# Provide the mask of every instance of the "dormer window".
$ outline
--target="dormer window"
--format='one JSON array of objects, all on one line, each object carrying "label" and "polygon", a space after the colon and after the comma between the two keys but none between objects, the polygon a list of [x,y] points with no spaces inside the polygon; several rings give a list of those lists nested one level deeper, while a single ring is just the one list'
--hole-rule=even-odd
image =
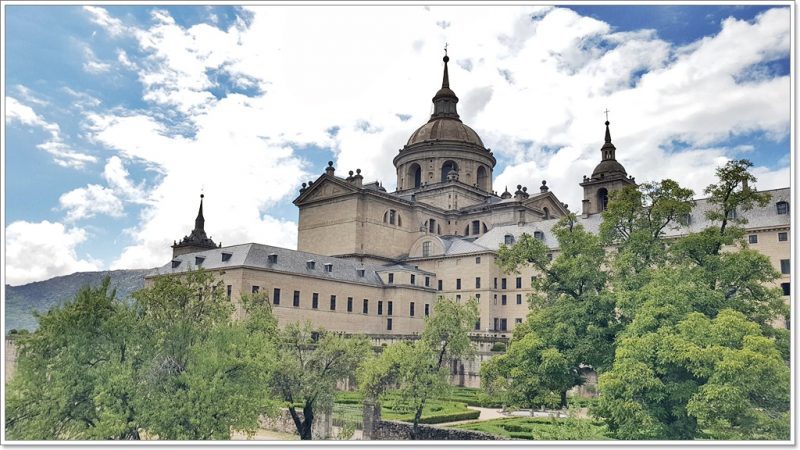
[{"label": "dormer window", "polygon": [[784,201],[781,201],[776,203],[777,213],[778,214],[780,215],[789,214],[789,203]]},{"label": "dormer window", "polygon": [[201,266],[203,263],[205,259],[205,257],[201,257],[199,256],[195,258],[195,265],[197,266]]},{"label": "dormer window", "polygon": [[544,233],[541,231],[535,231],[534,234],[534,238],[538,240],[543,241],[544,239]]},{"label": "dormer window", "polygon": [[306,263],[308,271],[309,270],[314,270],[315,268],[315,261],[313,260],[308,260]]},{"label": "dormer window", "polygon": [[231,259],[232,255],[231,253],[223,252],[222,251],[221,257],[223,262],[229,261]]},{"label": "dormer window", "polygon": [[504,237],[504,244],[507,245],[513,245],[514,243],[514,236],[510,234],[506,234]]},{"label": "dormer window", "polygon": [[727,219],[730,220],[735,220],[737,217],[737,213],[735,209],[728,211],[727,215]]},{"label": "dormer window", "polygon": [[179,260],[172,260],[171,265],[171,266],[173,269],[179,267],[179,266],[181,263],[181,261]]},{"label": "dormer window", "polygon": [[325,264],[324,265],[324,271],[327,272],[332,272],[333,264],[331,263],[327,263]]},{"label": "dormer window", "polygon": [[267,261],[269,264],[273,264],[277,263],[278,257],[279,256],[275,253],[274,253],[267,255]]},{"label": "dormer window", "polygon": [[364,277],[365,275],[365,269],[361,268],[357,269],[356,268],[357,275],[360,277]]},{"label": "dormer window", "polygon": [[692,220],[691,219],[691,214],[687,214],[689,213],[682,215],[680,221],[683,225],[687,226],[691,224]]}]

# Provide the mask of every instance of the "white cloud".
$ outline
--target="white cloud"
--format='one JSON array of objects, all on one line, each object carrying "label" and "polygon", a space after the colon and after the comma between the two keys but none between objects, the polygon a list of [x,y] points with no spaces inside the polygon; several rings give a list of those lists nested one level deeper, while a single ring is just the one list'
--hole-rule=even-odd
[{"label": "white cloud", "polygon": [[128,27],[125,26],[121,20],[110,16],[107,10],[103,8],[94,6],[84,6],[83,8],[89,15],[90,20],[104,29],[113,37],[120,36],[128,31]]},{"label": "white cloud", "polygon": [[88,238],[85,230],[78,228],[66,228],[63,224],[46,221],[35,223],[24,221],[15,221],[6,227],[6,282],[11,285],[18,285],[81,271],[91,271],[100,270],[101,262],[93,259],[81,259],[76,256],[76,247]]},{"label": "white cloud", "polygon": [[[135,243],[124,250],[112,267],[152,267],[169,258],[169,243],[190,231],[200,189],[206,193],[207,230],[226,243],[254,241],[294,247],[296,224],[271,218],[269,209],[294,197],[298,183],[314,177],[294,149],[307,145],[333,148],[338,174],[360,167],[367,181],[378,179],[391,191],[396,177],[391,161],[413,130],[429,119],[431,97],[440,86],[442,43],[450,41],[450,85],[460,96],[461,117],[481,135],[485,144],[509,165],[495,173],[495,190],[522,184],[534,192],[544,178],[553,193],[579,211],[582,193],[578,183],[599,163],[603,134],[603,109],[611,109],[612,133],[618,158],[639,181],[671,177],[700,192],[713,176],[713,168],[738,151],[724,142],[733,135],[762,131],[777,139],[788,135],[790,78],[766,76],[759,65],[789,54],[790,9],[771,9],[753,21],[725,20],[719,33],[682,48],[659,39],[652,29],[618,33],[608,24],[562,8],[538,7],[482,9],[474,6],[392,7],[359,6],[357,15],[349,8],[252,7],[246,8],[253,16],[246,26],[241,19],[225,31],[205,23],[186,28],[176,23],[166,11],[155,10],[149,29],[126,28],[146,57],[132,61],[129,52],[117,51],[117,62],[138,73],[149,112],[98,111],[87,116],[93,141],[119,153],[105,165],[107,186],[124,199],[141,198],[146,204],[138,225],[127,231]],[[132,184],[122,163],[128,159],[142,163],[160,174],[148,189]],[[756,168],[756,174],[780,186],[788,185],[788,170]],[[257,88],[258,94],[221,93],[220,79],[228,78],[234,88]],[[90,11],[108,29],[123,30],[98,11]],[[673,141],[681,141],[686,149],[674,151]],[[327,132],[332,126],[340,129],[334,138]]]},{"label": "white cloud", "polygon": [[6,119],[7,123],[19,122],[24,125],[36,127],[43,129],[50,135],[50,139],[43,143],[37,145],[38,148],[47,152],[52,156],[55,163],[63,167],[78,168],[83,168],[86,164],[96,162],[97,159],[94,156],[76,151],[63,142],[59,125],[55,123],[48,122],[38,114],[30,107],[21,103],[13,97],[6,96]]},{"label": "white cloud", "polygon": [[111,70],[111,65],[107,63],[100,61],[96,56],[91,48],[87,45],[88,46],[84,46],[84,56],[86,60],[84,61],[83,68],[87,72],[93,74],[100,74],[108,72]]},{"label": "white cloud", "polygon": [[73,221],[92,217],[97,214],[105,214],[114,217],[121,217],[123,214],[123,207],[122,202],[118,199],[113,190],[94,184],[90,184],[84,188],[78,188],[61,195],[59,201],[61,209],[67,210],[66,220]]}]

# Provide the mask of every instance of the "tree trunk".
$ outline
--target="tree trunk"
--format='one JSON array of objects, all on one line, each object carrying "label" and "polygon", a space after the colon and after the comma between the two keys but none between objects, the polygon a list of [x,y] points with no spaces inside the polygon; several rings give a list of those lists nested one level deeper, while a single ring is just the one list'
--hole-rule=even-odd
[{"label": "tree trunk", "polygon": [[309,403],[306,403],[303,409],[304,418],[303,419],[303,426],[300,435],[301,440],[312,440],[312,426],[314,417],[313,408],[313,404]]},{"label": "tree trunk", "polygon": [[566,409],[568,406],[567,396],[567,392],[565,391],[561,391],[561,407],[562,409]]},{"label": "tree trunk", "polygon": [[413,422],[412,431],[410,436],[411,440],[417,440],[419,435],[419,424],[425,403],[424,399],[423,401],[415,413],[415,416]]}]

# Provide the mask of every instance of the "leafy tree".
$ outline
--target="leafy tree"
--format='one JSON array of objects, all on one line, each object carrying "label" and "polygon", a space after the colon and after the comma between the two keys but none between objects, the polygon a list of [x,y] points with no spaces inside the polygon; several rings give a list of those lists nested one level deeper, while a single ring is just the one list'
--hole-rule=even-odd
[{"label": "leafy tree", "polygon": [[412,343],[399,343],[387,346],[380,356],[372,358],[360,367],[358,371],[359,385],[367,397],[378,401],[388,388],[395,388],[400,402],[409,407],[414,413],[411,439],[417,439],[419,435],[419,424],[426,402],[432,398],[445,396],[450,390],[449,375],[446,364],[449,360],[468,358],[475,354],[469,336],[478,317],[477,302],[473,299],[462,305],[450,299],[441,298],[434,304],[433,314],[427,317],[424,330],[420,339]]},{"label": "leafy tree", "polygon": [[114,299],[116,293],[108,288],[111,280],[107,277],[99,287],[85,287],[78,292],[73,300],[38,317],[39,326],[36,332],[19,336],[16,342],[19,347],[16,375],[7,387],[7,410],[6,428],[9,438],[23,440],[88,439],[138,439],[140,426],[132,401],[132,384],[135,360],[136,344],[131,341],[132,332],[131,311]]},{"label": "leafy tree", "polygon": [[698,312],[691,313],[676,325],[660,327],[654,332],[623,338],[617,351],[614,369],[601,377],[600,388],[603,394],[593,412],[606,418],[614,437],[625,439],[789,439],[789,369],[773,341],[762,334],[759,326],[738,312],[728,309],[721,312],[713,320]]},{"label": "leafy tree", "polygon": [[[559,385],[562,408],[567,406],[566,390],[583,382],[580,373],[582,366],[590,366],[600,371],[610,365],[613,357],[614,338],[618,328],[618,321],[614,307],[613,297],[606,290],[608,275],[603,268],[606,262],[606,255],[600,238],[585,230],[572,215],[560,220],[553,230],[561,248],[558,257],[551,261],[544,243],[525,234],[513,247],[500,247],[498,263],[504,272],[518,272],[519,267],[533,266],[541,275],[535,278],[532,284],[534,292],[529,298],[530,312],[526,322],[516,329],[509,347],[509,354],[531,357],[538,361],[566,361],[565,366],[560,363],[553,367],[563,367],[566,371],[559,373],[549,369],[527,378],[529,382],[540,380],[541,385],[528,387],[533,392],[544,392]],[[500,369],[505,364],[524,364],[522,358],[512,362],[510,357],[497,367],[489,365],[486,370]],[[511,377],[511,368],[498,372],[498,376]],[[535,333],[534,337],[525,340],[528,333]]]},{"label": "leafy tree", "polygon": [[11,439],[139,439],[142,432],[163,439],[228,439],[232,429],[255,432],[260,415],[277,411],[276,403],[264,388],[273,361],[263,338],[274,333],[274,318],[264,309],[241,323],[231,320],[231,305],[209,272],[199,271],[178,276],[157,278],[153,285],[135,293],[132,302],[115,301],[107,278],[100,287],[82,289],[74,300],[41,316],[39,330],[19,339],[18,373],[8,387],[8,414],[6,424]]},{"label": "leafy tree", "polygon": [[[314,418],[320,410],[330,412],[333,404],[336,383],[352,374],[354,370],[366,358],[370,348],[369,340],[362,336],[348,338],[323,330],[315,330],[307,322],[305,325],[291,324],[279,332],[275,341],[276,353],[275,365],[267,382],[272,391],[284,401],[294,422],[301,440],[312,440],[312,429]],[[302,418],[297,411],[297,404],[302,410]]]},{"label": "leafy tree", "polygon": [[[756,183],[756,179],[748,170],[753,164],[748,160],[742,159],[740,160],[732,160],[716,170],[718,182],[708,186],[704,192],[709,195],[709,202],[718,208],[707,211],[706,216],[709,220],[720,221],[719,234],[724,235],[729,224],[746,224],[747,220],[740,213],[750,210],[755,206],[765,206],[770,198],[768,194],[757,192],[752,184]],[[721,249],[721,244],[715,248],[715,253]]]}]

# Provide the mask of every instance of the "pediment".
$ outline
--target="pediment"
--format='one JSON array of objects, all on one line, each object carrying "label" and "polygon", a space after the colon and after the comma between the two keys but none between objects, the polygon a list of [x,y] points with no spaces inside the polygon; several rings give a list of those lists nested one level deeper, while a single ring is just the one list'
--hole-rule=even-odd
[{"label": "pediment", "polygon": [[305,189],[293,202],[297,206],[330,198],[334,198],[356,192],[358,192],[359,189],[345,181],[342,181],[327,175],[323,175],[312,183],[311,187]]},{"label": "pediment", "polygon": [[539,210],[543,210],[545,207],[549,210],[551,218],[560,217],[569,214],[569,212],[552,192],[548,192],[541,195],[536,196],[527,200],[523,204],[528,207]]}]

